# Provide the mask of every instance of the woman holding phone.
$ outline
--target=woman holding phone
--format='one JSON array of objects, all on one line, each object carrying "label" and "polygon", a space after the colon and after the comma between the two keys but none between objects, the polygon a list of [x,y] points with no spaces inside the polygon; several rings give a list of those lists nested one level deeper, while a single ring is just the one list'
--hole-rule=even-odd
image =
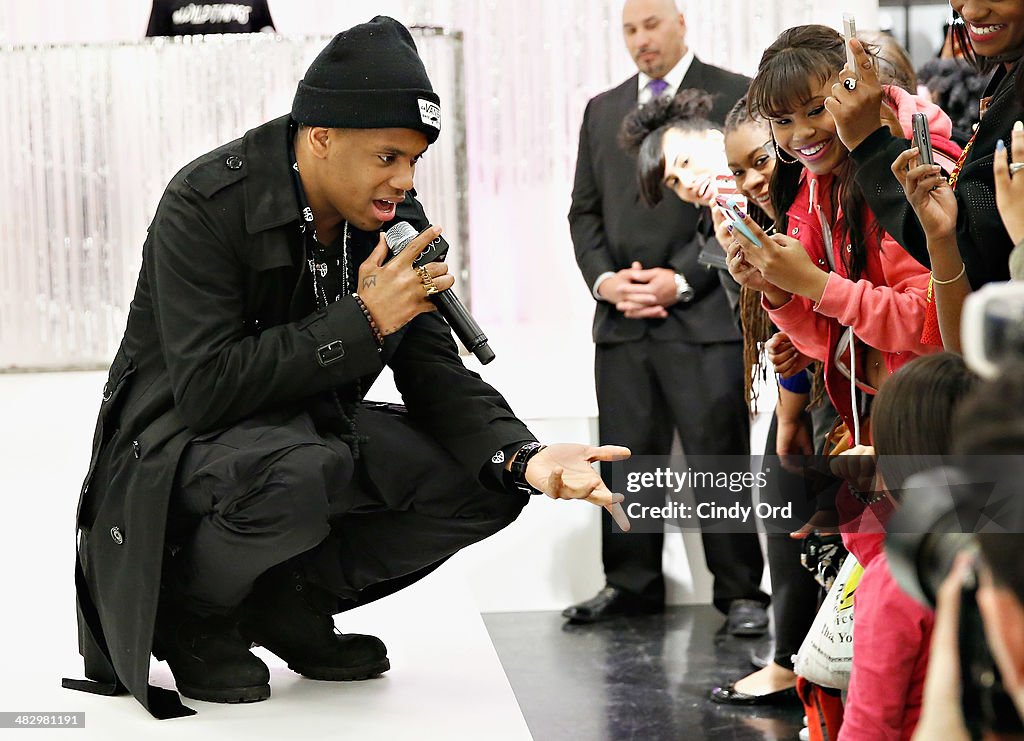
[{"label": "woman holding phone", "polygon": [[[1024,103],[1018,89],[1024,84],[1024,0],[950,0],[954,18],[952,34],[968,62],[992,77],[981,101],[982,118],[949,180],[959,213],[954,233],[963,267],[963,275],[935,273],[940,280],[966,280],[975,290],[988,282],[1009,279],[1008,258],[1014,245],[998,215],[994,192],[993,165],[998,140],[1008,144],[1015,121],[1024,120]],[[892,178],[892,164],[909,146],[908,137],[887,129],[878,117],[884,91],[876,76],[871,59],[861,42],[853,39],[849,45],[856,59],[856,70],[845,70],[831,87],[826,105],[834,118],[836,130],[854,163],[855,177],[880,224],[898,244],[923,265],[931,266],[926,234],[904,194],[901,184]]]}]

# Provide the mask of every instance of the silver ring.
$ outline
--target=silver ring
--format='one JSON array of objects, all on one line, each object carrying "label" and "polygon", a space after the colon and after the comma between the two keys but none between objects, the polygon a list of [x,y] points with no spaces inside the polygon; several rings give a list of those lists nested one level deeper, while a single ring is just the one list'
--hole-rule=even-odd
[{"label": "silver ring", "polygon": [[854,78],[847,78],[843,80],[843,85],[847,90],[851,91],[855,90],[858,81]]},{"label": "silver ring", "polygon": [[1024,162],[1014,162],[1009,165],[1009,172],[1011,177],[1016,173],[1024,168]]}]

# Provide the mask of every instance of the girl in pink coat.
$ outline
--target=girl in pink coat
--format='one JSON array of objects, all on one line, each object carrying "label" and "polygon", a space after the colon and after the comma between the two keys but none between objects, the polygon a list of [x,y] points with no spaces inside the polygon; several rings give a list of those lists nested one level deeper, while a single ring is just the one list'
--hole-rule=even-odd
[{"label": "girl in pink coat", "polygon": [[[830,27],[812,25],[789,28],[765,52],[748,94],[751,110],[769,121],[778,162],[771,186],[772,202],[778,215],[774,235],[768,237],[749,219],[743,220],[763,245],[758,248],[736,228],[728,252],[730,271],[739,282],[761,291],[763,304],[774,322],[802,353],[824,362],[826,391],[849,430],[861,441],[860,427],[877,387],[892,372],[915,356],[940,350],[942,346],[922,344],[929,273],[883,231],[868,208],[854,176],[849,154],[837,135],[833,117],[824,105],[834,86],[853,75],[844,69],[846,53],[842,37]],[[950,139],[951,120],[934,105],[895,87],[888,87],[881,117],[892,129],[909,137],[910,114],[923,111],[928,117],[937,161],[952,166],[960,150]]]}]

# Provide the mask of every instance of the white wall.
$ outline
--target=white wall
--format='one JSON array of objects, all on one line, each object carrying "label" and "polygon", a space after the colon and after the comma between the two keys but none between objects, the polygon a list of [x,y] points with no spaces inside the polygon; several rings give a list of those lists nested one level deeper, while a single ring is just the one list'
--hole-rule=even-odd
[{"label": "white wall", "polygon": [[[618,35],[618,0],[565,0],[568,4],[537,0],[509,3],[426,2],[381,0],[372,9],[408,21],[463,22],[474,19],[487,26],[466,25],[468,65],[475,109],[470,112],[471,201],[474,212],[474,311],[491,335],[500,359],[486,371],[523,417],[538,420],[538,432],[580,440],[591,434],[595,412],[589,322],[592,304],[575,267],[565,221],[579,118],[588,97],[633,72]],[[481,608],[489,610],[554,609],[592,594],[601,584],[596,510],[584,504],[535,501],[514,528],[466,553]],[[812,0],[692,0],[686,3],[692,45],[706,60],[749,73],[764,44],[787,25],[814,20],[838,26],[844,9],[856,11],[861,29],[878,22],[875,1],[819,2]],[[115,41],[142,37],[150,5],[143,0],[98,0],[79,2],[0,0],[0,43],[47,43]],[[327,0],[269,0],[279,31],[288,35],[337,31],[366,19],[370,12],[358,4]],[[698,542],[682,549],[680,541],[666,551],[671,600],[708,601],[709,591]],[[508,125],[506,112],[541,94],[549,83],[561,86],[547,109],[529,112],[534,126],[524,138],[521,120]],[[73,507],[74,488],[61,493],[61,507]],[[65,410],[59,405],[41,413],[59,414]],[[83,413],[89,417],[96,408],[91,401]],[[80,472],[70,472],[69,487]],[[80,442],[87,452],[87,435]]]}]

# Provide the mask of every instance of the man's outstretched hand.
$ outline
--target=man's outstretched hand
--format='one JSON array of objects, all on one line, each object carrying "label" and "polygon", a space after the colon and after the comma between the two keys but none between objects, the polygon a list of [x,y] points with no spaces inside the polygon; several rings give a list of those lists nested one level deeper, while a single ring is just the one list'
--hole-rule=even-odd
[{"label": "man's outstretched hand", "polygon": [[600,461],[620,461],[630,457],[631,451],[626,447],[607,445],[598,447],[580,444],[565,443],[550,445],[532,457],[527,464],[526,478],[529,483],[553,499],[583,499],[608,510],[622,530],[628,530],[630,526],[620,504],[625,499],[622,494],[612,493],[591,464]]}]

